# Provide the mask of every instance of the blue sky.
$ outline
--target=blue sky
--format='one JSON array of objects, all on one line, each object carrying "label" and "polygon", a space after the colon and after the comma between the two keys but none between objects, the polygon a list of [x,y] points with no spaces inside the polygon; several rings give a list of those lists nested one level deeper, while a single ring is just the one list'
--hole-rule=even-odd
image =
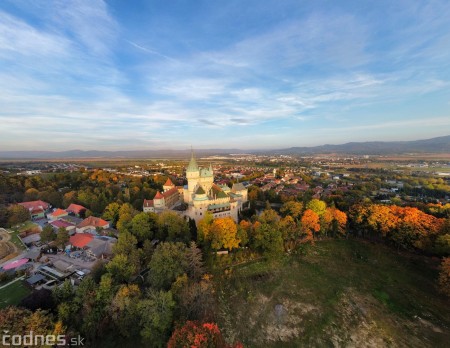
[{"label": "blue sky", "polygon": [[308,1],[270,0],[122,1],[66,1],[2,0],[0,4],[0,150],[136,149],[231,148],[253,149],[345,143],[350,141],[422,139],[450,134],[450,4],[449,0]]}]

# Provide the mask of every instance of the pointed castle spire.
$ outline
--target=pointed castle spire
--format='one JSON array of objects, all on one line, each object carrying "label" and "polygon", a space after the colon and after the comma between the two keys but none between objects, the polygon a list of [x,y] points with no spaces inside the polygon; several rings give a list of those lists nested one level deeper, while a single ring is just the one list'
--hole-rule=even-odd
[{"label": "pointed castle spire", "polygon": [[191,157],[190,161],[186,170],[186,172],[197,172],[199,169],[194,156],[194,152],[191,145]]}]

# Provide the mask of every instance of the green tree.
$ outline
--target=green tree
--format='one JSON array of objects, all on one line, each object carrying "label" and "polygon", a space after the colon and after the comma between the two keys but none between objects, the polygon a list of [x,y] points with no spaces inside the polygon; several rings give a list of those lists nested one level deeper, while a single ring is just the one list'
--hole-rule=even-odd
[{"label": "green tree", "polygon": [[138,270],[135,262],[131,260],[129,255],[120,253],[115,255],[112,259],[106,266],[107,271],[111,274],[116,283],[120,283],[127,282],[132,276],[136,274]]},{"label": "green tree", "polygon": [[146,345],[154,347],[164,347],[169,337],[172,328],[173,314],[175,306],[175,302],[171,292],[157,291],[151,290],[144,300],[140,301],[139,305],[140,319],[141,335]]},{"label": "green tree", "polygon": [[164,240],[176,242],[187,242],[191,239],[189,226],[187,221],[176,213],[171,211],[166,211],[158,215],[159,238]]},{"label": "green tree", "polygon": [[55,240],[56,244],[62,248],[66,247],[65,246],[69,241],[69,234],[67,230],[63,227],[62,227],[58,229],[58,232]]},{"label": "green tree", "polygon": [[157,246],[149,264],[149,281],[152,286],[157,289],[169,289],[172,284],[176,279],[179,276],[186,272],[188,268],[188,264],[186,258],[186,247],[183,243],[177,242],[176,243],[170,242],[163,242]]},{"label": "green tree", "polygon": [[154,227],[155,227],[152,223],[149,213],[142,212],[133,217],[131,224],[131,232],[137,239],[140,242],[153,239],[154,235]]},{"label": "green tree", "polygon": [[117,222],[119,218],[119,216],[120,205],[114,202],[107,205],[103,213],[103,219],[110,221],[113,227],[116,227]]},{"label": "green tree", "polygon": [[48,243],[55,240],[56,238],[56,233],[55,233],[53,228],[51,225],[47,224],[43,229],[41,233],[40,232],[41,241],[44,243]]},{"label": "green tree", "polygon": [[284,251],[282,233],[277,227],[267,223],[256,223],[255,226],[252,238],[252,247],[256,249],[266,253],[270,255],[276,255]]}]

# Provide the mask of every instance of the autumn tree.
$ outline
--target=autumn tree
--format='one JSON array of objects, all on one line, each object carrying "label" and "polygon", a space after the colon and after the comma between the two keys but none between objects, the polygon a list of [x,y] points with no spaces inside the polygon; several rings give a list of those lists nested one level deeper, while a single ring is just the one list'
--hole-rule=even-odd
[{"label": "autumn tree", "polygon": [[320,217],[325,213],[326,209],[326,204],[324,201],[317,199],[313,199],[307,203],[306,208],[313,211],[314,212]]},{"label": "autumn tree", "polygon": [[244,247],[248,244],[251,233],[252,227],[252,223],[246,220],[242,220],[237,227],[237,237],[240,241],[240,247]]},{"label": "autumn tree", "polygon": [[280,220],[279,225],[278,225],[281,232],[285,247],[286,250],[292,249],[294,247],[295,243],[299,236],[298,234],[298,230],[297,225],[294,219],[291,215],[286,216]]},{"label": "autumn tree", "polygon": [[314,240],[314,234],[320,231],[320,222],[319,215],[311,209],[307,209],[304,213],[301,219],[302,232],[305,237],[303,241],[307,242],[311,241],[313,244]]},{"label": "autumn tree", "polygon": [[261,223],[258,221],[253,225],[252,238],[252,248],[259,250],[269,255],[275,256],[283,252],[284,248],[282,234],[277,225],[267,224],[269,223]]},{"label": "autumn tree", "polygon": [[134,337],[140,334],[139,329],[139,320],[140,316],[139,309],[139,302],[142,295],[139,287],[135,284],[128,285],[122,285],[116,293],[108,308],[108,314],[111,318],[115,329],[124,337]]},{"label": "autumn tree", "polygon": [[30,212],[24,207],[20,205],[12,205],[12,206],[8,208],[8,225],[12,227],[20,223],[30,220]]},{"label": "autumn tree", "polygon": [[173,333],[167,345],[168,348],[182,348],[186,347],[205,348],[213,347],[218,348],[226,348],[228,347],[216,323],[202,323],[191,321],[187,321],[182,327],[178,327]]},{"label": "autumn tree", "polygon": [[345,235],[346,232],[347,216],[345,213],[335,208],[326,208],[326,210],[322,217],[321,221],[322,225],[322,228],[326,234],[330,233],[335,236],[338,235]]},{"label": "autumn tree", "polygon": [[204,215],[203,219],[202,219],[198,222],[197,231],[197,240],[200,245],[204,245],[204,244],[208,239],[209,241],[210,228],[214,219],[212,214],[210,212],[206,212]]},{"label": "autumn tree", "polygon": [[230,217],[226,217],[222,218],[218,218],[214,219],[210,227],[208,238],[211,244],[211,247],[216,250],[223,248],[230,250],[239,246],[239,239],[237,239],[237,227],[235,221]]},{"label": "autumn tree", "polygon": [[107,271],[108,271],[116,282],[120,283],[127,282],[131,277],[137,273],[138,269],[136,263],[131,260],[129,254],[118,253],[120,254],[116,254],[106,266]]},{"label": "autumn tree", "polygon": [[303,210],[303,203],[294,201],[289,201],[285,203],[284,203],[280,209],[280,213],[285,217],[287,216],[291,216],[294,220],[298,221],[301,217]]}]

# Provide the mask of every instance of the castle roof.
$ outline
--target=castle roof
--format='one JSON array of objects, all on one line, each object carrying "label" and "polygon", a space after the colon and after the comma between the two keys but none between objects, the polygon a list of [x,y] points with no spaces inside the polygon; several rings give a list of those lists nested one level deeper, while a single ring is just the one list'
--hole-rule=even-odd
[{"label": "castle roof", "polygon": [[164,192],[162,194],[163,197],[166,198],[175,194],[179,195],[178,188],[176,187],[175,187],[171,188],[171,189]]},{"label": "castle roof", "polygon": [[245,188],[243,184],[241,183],[234,183],[231,190],[233,191],[231,192],[241,191],[245,190]]},{"label": "castle roof", "polygon": [[154,205],[154,204],[153,200],[148,200],[144,199],[143,207],[153,207]]},{"label": "castle roof", "polygon": [[199,170],[198,166],[195,159],[193,151],[192,152],[190,161],[186,170],[186,172],[198,172]]},{"label": "castle roof", "polygon": [[195,193],[198,194],[204,194],[206,193],[202,187],[200,186],[199,186]]},{"label": "castle roof", "polygon": [[163,186],[174,186],[174,185],[170,178],[169,177]]},{"label": "castle roof", "polygon": [[155,196],[154,199],[161,199],[165,197],[158,191]]},{"label": "castle roof", "polygon": [[225,192],[221,190],[221,191],[218,192],[217,197],[218,198],[226,198],[228,197],[226,193]]}]

